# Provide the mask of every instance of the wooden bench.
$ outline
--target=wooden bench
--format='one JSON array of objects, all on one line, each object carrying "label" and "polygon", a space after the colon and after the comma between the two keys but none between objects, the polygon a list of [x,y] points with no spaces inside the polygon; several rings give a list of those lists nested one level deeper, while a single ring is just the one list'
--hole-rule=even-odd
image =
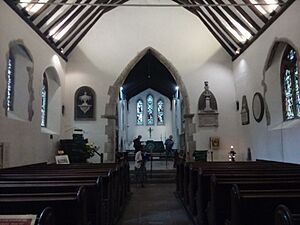
[{"label": "wooden bench", "polygon": [[231,193],[231,218],[228,219],[231,225],[257,225],[274,224],[274,212],[276,207],[280,204],[284,204],[289,205],[297,210],[300,210],[300,204],[299,206],[300,196],[300,189],[264,189],[248,190],[240,189],[238,185],[234,184]]},{"label": "wooden bench", "polygon": [[107,218],[105,220],[105,224],[112,224],[120,214],[120,210],[124,205],[125,200],[128,196],[129,188],[129,183],[127,177],[129,174],[129,167],[126,163],[121,166],[118,164],[89,164],[51,165],[42,165],[38,167],[26,167],[25,169],[15,168],[6,169],[0,172],[0,182],[7,182],[24,181],[37,182],[41,181],[51,183],[52,181],[56,185],[63,182],[67,185],[66,183],[77,182],[77,184],[91,179],[94,180],[98,175],[103,176],[109,171],[114,174],[107,184],[102,187],[103,193],[103,200],[108,205],[101,207],[105,209],[104,214]]},{"label": "wooden bench", "polygon": [[277,206],[277,207],[275,210],[275,225],[300,225],[300,214],[299,210],[298,213],[292,213],[288,207],[284,205],[280,204],[282,205]]},{"label": "wooden bench", "polygon": [[[53,209],[51,207],[47,207],[43,209],[36,215],[35,225],[56,225],[55,221],[55,217]],[[21,214],[16,215],[17,213],[13,211],[10,211],[9,214],[4,214],[7,215],[12,215],[10,218],[14,219],[14,217],[12,216],[17,216],[15,219],[18,220],[20,219],[19,215],[20,216],[23,218],[22,216],[27,216],[25,215],[31,214],[31,211],[25,208],[22,212]],[[18,213],[20,213],[19,210]],[[1,221],[0,224],[2,224]],[[1,213],[0,215],[1,217]],[[1,218],[2,220],[2,217]]]},{"label": "wooden bench", "polygon": [[87,220],[87,212],[86,189],[82,186],[77,191],[67,192],[51,191],[53,192],[44,192],[44,190],[40,190],[39,192],[35,192],[31,193],[27,192],[22,192],[22,186],[19,190],[14,189],[7,193],[0,192],[0,214],[8,214],[12,212],[20,214],[25,210],[33,214],[38,214],[40,211],[42,209],[49,206],[53,208],[56,218],[56,224],[61,225],[88,225]]},{"label": "wooden bench", "polygon": [[294,174],[300,174],[299,165],[273,162],[212,162],[195,162],[183,164],[177,164],[177,169],[178,179],[184,179],[177,181],[177,186],[179,190],[178,196],[182,198],[186,208],[189,212],[199,224],[207,224],[207,220],[205,211],[209,200],[210,200],[210,177],[214,174],[223,174],[231,177],[237,174],[247,174],[251,171],[255,171],[258,176],[262,176],[266,173],[277,174],[273,176],[282,176],[286,174],[289,176],[294,176]]},{"label": "wooden bench", "polygon": [[240,187],[244,189],[266,189],[271,187],[275,189],[296,188],[300,188],[300,175],[296,177],[273,177],[273,173],[267,178],[267,173],[265,177],[257,177],[253,173],[254,177],[248,176],[235,177],[231,178],[219,176],[214,175],[211,177],[210,188],[211,197],[206,209],[208,220],[209,225],[224,225],[225,219],[230,217],[230,192],[233,184],[237,184]]}]

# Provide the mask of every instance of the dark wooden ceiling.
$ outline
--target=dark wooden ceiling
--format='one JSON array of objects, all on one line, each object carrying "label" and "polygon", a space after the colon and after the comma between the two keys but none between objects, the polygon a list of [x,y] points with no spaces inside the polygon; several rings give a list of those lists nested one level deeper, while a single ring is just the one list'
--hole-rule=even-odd
[{"label": "dark wooden ceiling", "polygon": [[140,60],[131,70],[123,84],[123,92],[126,96],[127,101],[128,100],[139,93],[149,88],[150,88],[164,95],[172,100],[175,94],[176,90],[176,82],[173,77],[169,71],[153,54],[150,49]]},{"label": "dark wooden ceiling", "polygon": [[[200,19],[223,47],[234,59],[261,35],[295,0],[172,0],[187,10]],[[62,56],[66,58],[93,26],[104,14],[121,5],[125,5],[128,0],[28,0],[5,0],[5,2],[17,12],[46,42]]]}]

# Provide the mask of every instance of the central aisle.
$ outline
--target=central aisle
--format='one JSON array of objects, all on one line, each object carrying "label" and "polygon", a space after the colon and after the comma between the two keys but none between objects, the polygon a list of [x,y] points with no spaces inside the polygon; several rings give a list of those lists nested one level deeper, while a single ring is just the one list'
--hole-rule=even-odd
[{"label": "central aisle", "polygon": [[136,187],[136,185],[132,183],[131,188],[132,195],[120,220],[118,225],[193,225],[180,202],[176,199],[174,194],[175,188],[175,184],[146,184],[145,188]]}]

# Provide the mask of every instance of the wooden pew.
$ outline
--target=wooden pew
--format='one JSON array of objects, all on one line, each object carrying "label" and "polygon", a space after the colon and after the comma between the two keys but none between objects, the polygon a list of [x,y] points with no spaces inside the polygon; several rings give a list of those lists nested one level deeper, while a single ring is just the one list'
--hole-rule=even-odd
[{"label": "wooden pew", "polygon": [[[191,163],[186,163],[184,166],[183,171],[176,172],[179,174],[183,173],[183,181],[178,181],[179,185],[177,186],[182,186],[184,190],[180,189],[178,195],[182,197],[183,192],[183,201],[190,214],[197,219],[199,224],[206,224],[207,222],[205,212],[206,207],[210,197],[210,188],[209,186],[210,176],[214,174],[222,174],[230,176],[233,176],[238,173],[246,174],[250,171],[255,171],[263,176],[263,174],[267,172],[274,173],[283,174],[293,174],[300,173],[299,165],[270,162],[212,162],[195,162]],[[180,165],[178,165],[177,169],[180,170]],[[184,185],[180,185],[181,182]]]},{"label": "wooden pew", "polygon": [[300,213],[298,210],[298,213],[292,213],[288,207],[284,205],[280,204],[282,205],[277,206],[275,210],[275,225],[300,225]]},{"label": "wooden pew", "polygon": [[256,189],[266,189],[271,187],[275,189],[296,188],[300,188],[300,175],[295,177],[275,177],[271,173],[269,177],[265,174],[266,176],[262,177],[258,177],[253,174],[253,177],[249,176],[233,177],[227,177],[212,175],[210,185],[210,190],[211,196],[206,211],[207,211],[208,223],[211,225],[222,225],[225,223],[225,219],[230,217],[230,192],[233,184],[237,184],[240,188],[246,189],[246,188],[251,190]]},{"label": "wooden pew", "polygon": [[55,218],[55,216],[52,208],[50,207],[46,207],[40,214],[37,219],[36,225],[56,225]]},{"label": "wooden pew", "polygon": [[94,224],[104,224],[104,221],[101,222],[101,216],[102,212],[101,203],[103,200],[102,184],[101,177],[99,177],[96,182],[94,180],[72,181],[61,181],[53,180],[55,181],[47,180],[48,181],[40,180],[36,180],[32,181],[28,180],[24,181],[0,181],[0,193],[6,193],[17,192],[21,188],[23,193],[30,193],[39,192],[43,190],[50,193],[54,191],[67,192],[73,191],[77,189],[81,186],[83,186],[86,188],[87,202],[87,207],[88,221],[90,221]]},{"label": "wooden pew", "polygon": [[[43,209],[37,214],[37,216],[35,221],[35,225],[56,225],[55,221],[55,217],[53,209],[51,207],[47,207]],[[30,210],[29,208],[29,210],[25,208],[26,209],[23,209],[22,213],[17,215],[25,215],[32,214]],[[16,215],[16,212],[12,211],[10,211],[10,213],[4,215]],[[18,218],[15,219],[19,219],[19,216]],[[18,213],[20,213],[19,210]],[[0,215],[1,217],[1,213]],[[1,222],[0,224],[2,224]]]},{"label": "wooden pew", "polygon": [[3,193],[1,190],[0,199],[0,214],[8,214],[12,212],[20,214],[25,210],[34,214],[38,214],[42,208],[49,206],[54,210],[56,218],[56,224],[61,225],[87,225],[87,213],[86,190],[82,185],[77,191],[67,192],[44,192],[44,190],[40,190],[40,192],[36,192],[30,193],[21,191],[25,188],[20,187],[17,191],[16,189],[12,190],[8,193]]},{"label": "wooden pew", "polygon": [[[44,171],[40,174],[36,172],[29,173],[27,170],[25,173],[14,173],[8,172],[4,174],[0,174],[0,184],[3,183],[2,186],[6,183],[6,186],[12,185],[12,183],[16,183],[18,181],[22,183],[28,182],[27,188],[31,185],[39,186],[37,183],[42,183],[46,186],[51,187],[59,187],[76,186],[83,185],[87,186],[87,194],[89,202],[93,202],[89,206],[88,211],[95,215],[95,224],[111,224],[114,217],[114,213],[113,207],[111,203],[113,200],[112,195],[112,178],[111,173],[106,170],[102,172],[98,171],[95,173],[79,173],[75,174],[74,171],[65,170],[64,172],[54,170],[52,171]],[[68,173],[67,175],[64,173]]]},{"label": "wooden pew", "polygon": [[300,210],[300,204],[299,206],[300,196],[300,189],[276,189],[248,190],[240,189],[238,185],[234,184],[231,193],[231,212],[230,225],[257,225],[274,224],[274,211],[278,204],[284,204],[289,205],[297,210]]},{"label": "wooden pew", "polygon": [[101,214],[103,214],[106,216],[108,221],[107,224],[112,224],[115,219],[120,215],[120,210],[125,206],[125,201],[129,194],[129,167],[128,162],[123,162],[117,164],[113,163],[109,164],[89,164],[51,165],[42,165],[38,167],[34,167],[18,168],[10,168],[0,172],[0,179],[11,180],[9,179],[18,180],[26,180],[30,179],[43,180],[48,180],[50,176],[52,181],[58,182],[62,180],[64,181],[70,181],[76,179],[76,180],[83,176],[85,180],[86,179],[94,178],[95,174],[99,176],[99,172],[107,171],[111,170],[115,174],[111,180],[111,185],[109,188],[108,186],[104,187],[104,198],[103,202],[104,206],[101,208],[104,208],[106,212]]}]

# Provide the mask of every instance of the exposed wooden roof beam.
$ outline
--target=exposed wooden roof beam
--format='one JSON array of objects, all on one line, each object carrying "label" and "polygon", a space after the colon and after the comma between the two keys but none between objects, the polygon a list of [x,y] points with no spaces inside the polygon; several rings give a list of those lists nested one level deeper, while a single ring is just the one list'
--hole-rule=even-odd
[{"label": "exposed wooden roof beam", "polygon": [[[33,21],[44,12],[50,7],[50,4],[44,4],[40,9],[30,16],[30,20]],[[49,0],[50,3],[56,1],[54,0]]]},{"label": "exposed wooden roof beam", "polygon": [[[252,36],[255,35],[255,34],[249,26],[245,23],[227,6],[222,6],[223,9],[236,21],[249,32]],[[224,0],[216,0],[217,3],[222,4],[226,4],[222,1]]]},{"label": "exposed wooden roof beam", "polygon": [[[49,13],[35,26],[38,26],[36,27],[40,29],[55,13],[63,6],[61,5],[56,5],[53,10]],[[61,3],[67,2],[67,0],[62,0]]]},{"label": "exposed wooden roof beam", "polygon": [[17,7],[15,3],[10,0],[4,0],[4,2],[20,16],[27,24],[29,26],[47,43],[52,49],[66,61],[68,60],[66,56],[59,51],[58,50],[56,45],[53,44],[55,43],[50,42],[50,40],[46,38],[44,34],[34,25],[30,19],[26,17],[22,11]]},{"label": "exposed wooden roof beam", "polygon": [[[74,5],[70,7],[67,11],[62,14],[57,18],[55,18],[55,22],[54,22],[48,27],[47,28],[44,32],[45,35],[47,36],[49,34],[50,30],[54,28],[54,27],[58,25],[74,11],[77,7],[77,5]],[[82,1],[80,0],[76,0],[76,3],[80,3]],[[55,32],[58,33],[58,31]],[[51,34],[54,35],[56,34]]]},{"label": "exposed wooden roof beam", "polygon": [[[198,17],[205,25],[208,29],[219,42],[226,51],[232,56],[233,56],[235,51],[236,51],[237,47],[234,45],[232,43],[223,33],[211,20],[202,10],[200,7],[197,10],[199,14]],[[193,0],[191,0],[192,4],[196,2]],[[229,45],[230,47],[230,48],[228,47]]]},{"label": "exposed wooden roof beam", "polygon": [[[248,14],[244,11],[242,7],[236,5],[235,7],[238,12],[254,27],[257,31],[261,29],[261,28]],[[236,0],[230,0],[228,1],[232,4],[238,4],[234,1]]]},{"label": "exposed wooden roof beam", "polygon": [[[219,14],[227,23],[227,24],[241,36],[243,36],[243,35],[240,31],[232,22],[218,7],[212,7],[212,9],[216,11],[218,15]],[[213,4],[215,3],[211,0],[206,0],[208,4]]]},{"label": "exposed wooden roof beam", "polygon": [[[242,47],[242,43],[227,29],[215,14],[210,8],[211,7],[207,7],[205,8],[206,10],[210,15],[213,19],[224,32],[225,33],[234,41],[234,43],[240,47]],[[196,0],[197,2],[201,4],[205,4],[203,0]],[[200,7],[197,9],[200,10],[204,13]],[[212,20],[211,23],[214,23]]]},{"label": "exposed wooden roof beam", "polygon": [[285,12],[285,11],[292,3],[296,1],[297,0],[288,0],[284,6],[280,8],[280,10],[272,17],[271,18],[265,26],[261,29],[259,31],[250,41],[245,44],[241,50],[239,55],[235,55],[233,58],[234,61],[242,52],[243,52],[258,38],[262,35],[267,28],[271,26],[282,13]]},{"label": "exposed wooden roof beam", "polygon": [[[116,7],[107,7],[97,16],[92,18],[95,18],[93,22],[89,24],[89,25],[84,31],[75,41],[66,52],[65,54],[68,56],[71,52],[82,39],[86,34],[100,18],[102,15],[108,11],[112,10],[112,9]],[[122,1],[117,0],[113,0],[112,3],[123,3],[127,1],[129,0],[120,0]],[[101,7],[102,9],[104,8],[102,7]]]},{"label": "exposed wooden roof beam", "polygon": [[[84,29],[92,20],[94,18],[105,8],[103,7],[91,6],[75,23],[72,27],[56,44],[58,45],[64,41],[65,41],[61,48],[66,48],[66,46],[79,34],[77,33]],[[80,24],[85,18],[87,18],[85,22],[79,26]],[[104,1],[102,0],[97,0],[96,3],[100,3]],[[66,41],[64,40],[70,35],[71,35]],[[92,15],[91,13],[94,11],[94,12]],[[77,30],[78,32],[75,31]]]},{"label": "exposed wooden roof beam", "polygon": [[254,12],[256,16],[260,18],[264,23],[267,23],[268,19],[268,18],[265,17],[256,7],[257,6],[252,5],[250,1],[251,0],[244,0],[242,1],[246,3],[244,4],[247,4],[250,9]]}]

